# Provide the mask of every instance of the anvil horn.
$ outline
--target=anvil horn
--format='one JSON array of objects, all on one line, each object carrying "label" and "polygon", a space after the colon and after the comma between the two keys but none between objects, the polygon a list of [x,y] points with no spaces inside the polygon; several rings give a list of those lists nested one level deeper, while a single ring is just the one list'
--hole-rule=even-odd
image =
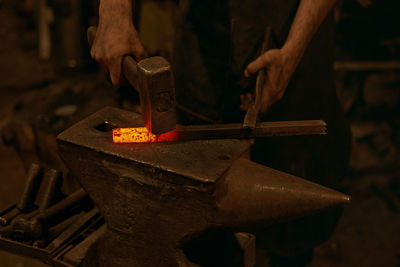
[{"label": "anvil horn", "polygon": [[218,202],[217,204],[218,208],[217,223],[225,225],[234,226],[257,224],[265,224],[292,219],[327,209],[335,206],[350,203],[350,196],[289,174],[278,171],[256,163],[244,158],[239,158],[232,166],[219,186],[217,193]]}]

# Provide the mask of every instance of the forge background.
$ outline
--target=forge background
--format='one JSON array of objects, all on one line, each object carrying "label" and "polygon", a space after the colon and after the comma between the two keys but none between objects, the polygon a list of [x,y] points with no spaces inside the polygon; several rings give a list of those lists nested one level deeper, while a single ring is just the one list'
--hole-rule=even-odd
[{"label": "forge background", "polygon": [[[313,266],[400,266],[400,170],[400,111],[400,17],[397,13],[400,9],[400,3],[396,0],[355,1],[347,0],[339,2],[334,14],[337,22],[337,40],[336,63],[337,91],[353,133],[353,146],[351,160],[351,170],[343,185],[347,192],[352,195],[352,204],[347,206],[334,235],[330,240],[315,249]],[[135,109],[130,100],[137,97],[125,88],[113,89],[102,72],[97,70],[89,58],[84,36],[87,25],[96,23],[96,1],[49,1],[47,8],[42,5],[46,1],[36,0],[15,1],[11,0],[0,0],[0,126],[2,137],[0,144],[0,209],[16,202],[20,195],[25,178],[25,169],[30,162],[40,160],[52,168],[58,164],[54,139],[55,135],[75,122],[106,105]],[[149,54],[158,54],[172,59],[176,2],[172,0],[142,0],[140,6],[140,14],[137,18],[141,38]],[[0,251],[0,266],[44,266],[40,262],[6,253]]]}]

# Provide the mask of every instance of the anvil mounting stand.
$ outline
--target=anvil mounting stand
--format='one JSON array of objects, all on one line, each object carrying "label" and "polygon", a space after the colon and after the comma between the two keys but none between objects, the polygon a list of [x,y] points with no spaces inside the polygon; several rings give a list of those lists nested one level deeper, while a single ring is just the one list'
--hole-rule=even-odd
[{"label": "anvil mounting stand", "polygon": [[91,266],[192,266],[180,248],[182,241],[195,234],[216,226],[234,227],[239,230],[241,226],[258,225],[265,225],[279,221],[287,220],[349,202],[348,196],[316,184],[253,162],[248,159],[250,145],[249,141],[232,139],[218,140],[205,140],[165,143],[139,144],[113,144],[111,130],[107,130],[106,124],[122,127],[143,127],[141,115],[114,108],[104,108],[60,134],[58,138],[61,156],[70,170],[77,178],[94,202],[104,217],[107,227],[102,237],[91,248],[97,256],[97,262],[87,263]]}]

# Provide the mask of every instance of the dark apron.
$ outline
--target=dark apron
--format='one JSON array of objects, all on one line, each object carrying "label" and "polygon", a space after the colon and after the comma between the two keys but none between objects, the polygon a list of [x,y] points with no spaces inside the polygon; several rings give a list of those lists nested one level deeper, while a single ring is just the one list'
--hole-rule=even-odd
[{"label": "dark apron", "polygon": [[[212,120],[224,123],[233,122],[242,122],[245,114],[240,109],[240,94],[254,91],[255,79],[243,79],[243,72],[248,63],[258,56],[266,26],[271,26],[275,36],[275,42],[278,48],[284,43],[297,9],[299,0],[232,0],[228,1],[204,0],[192,0],[180,26],[176,45],[174,66],[177,102],[187,108]],[[346,174],[350,147],[350,135],[336,95],[333,70],[334,24],[331,15],[323,24],[311,42],[287,89],[283,99],[273,105],[267,113],[261,117],[263,121],[322,119],[328,123],[328,136],[317,136],[270,138],[256,141],[251,152],[252,160],[268,166],[337,189],[339,180]],[[316,245],[326,240],[334,230],[341,211],[329,211],[289,223],[270,227],[257,234],[258,244],[281,254],[293,254]],[[186,113],[180,113],[181,124],[205,123]]]}]

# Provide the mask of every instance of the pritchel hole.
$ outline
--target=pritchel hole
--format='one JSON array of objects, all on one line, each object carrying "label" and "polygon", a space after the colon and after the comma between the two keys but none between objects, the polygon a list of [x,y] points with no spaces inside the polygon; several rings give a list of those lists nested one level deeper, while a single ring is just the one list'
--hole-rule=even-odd
[{"label": "pritchel hole", "polygon": [[107,121],[104,121],[104,122],[96,126],[94,126],[94,130],[95,129],[102,132],[108,132],[115,128],[119,128],[117,126]]},{"label": "pritchel hole", "polygon": [[226,155],[220,155],[219,158],[221,160],[230,160],[230,156]]}]

